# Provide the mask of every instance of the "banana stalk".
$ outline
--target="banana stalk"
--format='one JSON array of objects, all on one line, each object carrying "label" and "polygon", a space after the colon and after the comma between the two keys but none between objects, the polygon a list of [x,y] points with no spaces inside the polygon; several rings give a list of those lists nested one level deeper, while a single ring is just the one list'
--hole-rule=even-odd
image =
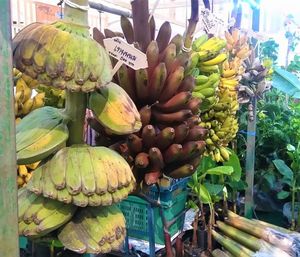
[{"label": "banana stalk", "polygon": [[244,247],[227,237],[225,237],[221,235],[214,230],[212,232],[213,238],[227,250],[235,257],[250,257],[255,253],[250,250]]}]

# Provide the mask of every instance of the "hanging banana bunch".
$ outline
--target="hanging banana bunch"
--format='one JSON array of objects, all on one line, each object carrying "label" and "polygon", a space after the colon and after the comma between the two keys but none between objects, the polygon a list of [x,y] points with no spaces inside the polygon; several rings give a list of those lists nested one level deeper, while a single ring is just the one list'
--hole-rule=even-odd
[{"label": "hanging banana bunch", "polygon": [[[192,96],[192,91],[195,84],[194,77],[186,73],[191,61],[190,55],[182,50],[184,38],[179,34],[171,38],[172,30],[169,22],[164,22],[155,36],[155,21],[153,16],[148,24],[148,3],[140,7],[134,0],[132,4],[133,18],[133,25],[126,17],[121,17],[122,35],[129,44],[134,43],[138,48],[146,53],[149,67],[145,69],[134,70],[124,65],[119,69],[115,77],[115,82],[121,86],[134,101],[138,108],[142,123],[142,128],[139,132],[131,134],[124,138],[118,138],[111,147],[120,153],[128,162],[132,168],[137,181],[143,181],[148,185],[155,183],[164,175],[174,178],[180,178],[192,175],[199,163],[205,147],[205,135],[207,131],[199,125],[199,107],[202,100]],[[121,34],[105,29],[103,34],[94,28],[94,36],[101,44],[103,38],[114,37]],[[95,117],[99,119],[97,112],[97,104],[93,104],[93,97],[90,102],[90,106],[94,113]],[[117,134],[111,127],[110,132]],[[107,129],[103,134],[107,134]]]},{"label": "hanging banana bunch", "polygon": [[[84,130],[86,111],[89,101],[93,106],[98,120],[107,131],[123,135],[135,133],[140,130],[142,123],[136,107],[128,95],[123,89],[111,82],[112,76],[112,66],[105,50],[89,36],[87,9],[88,0],[73,0],[65,3],[64,19],[50,24],[33,23],[19,32],[13,40],[13,57],[14,65],[21,73],[16,81],[16,101],[18,109],[22,109],[22,119],[17,119],[16,134],[16,143],[19,180],[23,187],[19,189],[18,197],[19,221],[19,234],[34,239],[45,236],[56,235],[66,248],[79,253],[106,253],[120,248],[125,237],[125,221],[122,213],[115,204],[128,196],[135,189],[135,179],[128,163],[115,151],[102,146],[94,147],[84,144]],[[32,110],[33,105],[23,110],[32,93],[31,89],[39,85],[45,85],[52,89],[65,90],[65,108],[61,109],[51,106],[45,106]],[[88,101],[87,92],[92,92]],[[30,172],[30,168],[35,168],[35,172]]]}]

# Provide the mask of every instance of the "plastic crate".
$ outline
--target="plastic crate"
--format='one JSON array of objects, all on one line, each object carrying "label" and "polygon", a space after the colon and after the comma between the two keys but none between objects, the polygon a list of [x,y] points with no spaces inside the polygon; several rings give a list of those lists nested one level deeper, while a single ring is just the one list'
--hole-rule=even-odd
[{"label": "plastic crate", "polygon": [[[126,221],[127,232],[128,236],[134,238],[149,241],[149,237],[153,236],[150,232],[154,233],[155,243],[164,245],[163,221],[160,212],[159,207],[153,207],[149,208],[150,204],[146,201],[138,197],[134,196],[129,196],[127,199],[122,201],[119,205],[125,217]],[[179,231],[183,229],[185,215],[182,214],[184,210],[187,197],[187,192],[188,191],[184,190],[173,199],[171,206],[168,202],[168,204],[161,203],[164,215],[166,221],[170,221],[177,217],[176,221],[168,228],[171,237],[175,235]],[[148,227],[149,213],[149,209],[152,213],[153,225],[153,231],[149,231]]]},{"label": "plastic crate", "polygon": [[166,187],[160,186],[159,191],[155,185],[151,186],[150,190],[146,193],[148,196],[155,200],[159,200],[160,203],[164,205],[171,206],[173,203],[173,199],[175,199],[177,195],[181,194],[181,192],[186,191],[188,182],[190,180],[190,177],[189,177],[182,179],[170,179],[169,186]]}]

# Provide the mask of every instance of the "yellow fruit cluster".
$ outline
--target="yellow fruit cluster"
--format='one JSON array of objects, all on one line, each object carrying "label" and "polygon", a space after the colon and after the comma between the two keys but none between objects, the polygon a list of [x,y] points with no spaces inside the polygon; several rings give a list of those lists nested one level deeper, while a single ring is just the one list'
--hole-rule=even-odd
[{"label": "yellow fruit cluster", "polygon": [[36,163],[25,165],[18,165],[17,170],[17,180],[18,188],[20,188],[24,186],[28,183],[31,178],[33,170],[35,170],[38,166],[40,162],[34,162]]}]

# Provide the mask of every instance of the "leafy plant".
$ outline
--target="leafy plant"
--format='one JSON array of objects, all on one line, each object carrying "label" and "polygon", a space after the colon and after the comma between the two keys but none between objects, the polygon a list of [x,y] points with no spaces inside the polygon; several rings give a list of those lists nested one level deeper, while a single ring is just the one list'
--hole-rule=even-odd
[{"label": "leafy plant", "polygon": [[[297,146],[298,147],[294,147],[292,144],[287,145],[287,153],[291,162],[289,167],[283,160],[279,159],[273,160],[273,162],[278,171],[282,174],[285,182],[289,187],[290,191],[283,191],[285,190],[280,191],[277,195],[279,199],[285,199],[290,196],[292,197],[291,210],[292,222],[291,229],[294,230],[296,226],[295,217],[295,205],[296,195],[300,190],[300,141]],[[298,219],[299,221],[299,216]]]},{"label": "leafy plant", "polygon": [[271,60],[273,64],[276,64],[276,62],[278,58],[278,54],[279,44],[272,38],[260,44],[259,59],[262,61],[267,60]]},{"label": "leafy plant", "polygon": [[236,197],[237,191],[241,189],[245,189],[245,183],[239,183],[241,178],[242,171],[239,160],[238,156],[234,153],[232,153],[229,160],[222,165],[224,166],[219,166],[209,157],[204,157],[196,172],[193,175],[189,185],[194,193],[200,201],[201,219],[202,223],[205,223],[204,211],[203,204],[208,204],[210,212],[210,217],[208,227],[208,241],[211,245],[211,233],[212,226],[215,222],[214,221],[215,212],[214,211],[214,204],[222,200],[225,202],[227,207],[228,190],[230,192],[232,197]]}]

